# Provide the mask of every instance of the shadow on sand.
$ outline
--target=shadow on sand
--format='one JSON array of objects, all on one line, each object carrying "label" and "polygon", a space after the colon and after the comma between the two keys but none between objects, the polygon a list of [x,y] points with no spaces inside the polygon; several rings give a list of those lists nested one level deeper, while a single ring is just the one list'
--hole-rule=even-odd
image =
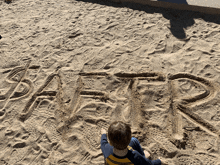
[{"label": "shadow on sand", "polygon": [[[115,8],[126,7],[135,10],[144,11],[144,12],[153,14],[154,13],[160,13],[164,16],[163,17],[169,20],[170,20],[170,27],[172,28],[169,28],[172,34],[177,38],[181,40],[187,40],[186,35],[184,29],[191,26],[195,23],[194,18],[200,18],[207,22],[212,22],[218,24],[220,24],[220,15],[216,14],[217,15],[201,13],[201,12],[183,10],[171,9],[155,7],[154,6],[138,4],[134,3],[126,2],[113,2],[110,0],[77,0],[75,1],[80,1],[93,3],[97,3],[103,5],[117,7]],[[181,4],[188,4],[186,0],[179,0],[178,3]],[[176,3],[176,0],[157,0],[159,1],[170,2],[175,1]]]}]

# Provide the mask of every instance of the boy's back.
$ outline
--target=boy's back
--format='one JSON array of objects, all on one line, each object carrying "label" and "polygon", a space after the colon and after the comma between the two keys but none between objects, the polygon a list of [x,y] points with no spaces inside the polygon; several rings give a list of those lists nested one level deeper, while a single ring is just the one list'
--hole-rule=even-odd
[{"label": "boy's back", "polygon": [[114,147],[109,144],[107,140],[107,136],[106,134],[102,134],[101,141],[101,149],[102,151],[107,165],[116,165],[120,164],[129,165],[161,165],[161,161],[159,159],[157,160],[152,161],[146,158],[137,151],[135,151],[132,147],[128,146],[128,152],[125,156],[121,157],[118,156],[113,153],[113,149]]}]

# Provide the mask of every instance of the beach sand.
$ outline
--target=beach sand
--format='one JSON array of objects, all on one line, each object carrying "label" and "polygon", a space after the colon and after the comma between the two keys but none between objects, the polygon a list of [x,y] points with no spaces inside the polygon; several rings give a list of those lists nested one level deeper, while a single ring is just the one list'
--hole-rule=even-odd
[{"label": "beach sand", "polygon": [[147,6],[136,5],[128,3],[120,4],[107,1],[45,0],[14,0],[10,3],[0,2],[0,60],[0,165],[99,165],[104,164],[104,158],[100,147],[101,127],[107,130],[112,121],[119,120],[132,124],[132,136],[138,138],[143,148],[150,151],[152,159],[163,157],[168,159],[170,165],[220,165],[220,22],[220,18],[210,15],[187,11],[177,11]]}]

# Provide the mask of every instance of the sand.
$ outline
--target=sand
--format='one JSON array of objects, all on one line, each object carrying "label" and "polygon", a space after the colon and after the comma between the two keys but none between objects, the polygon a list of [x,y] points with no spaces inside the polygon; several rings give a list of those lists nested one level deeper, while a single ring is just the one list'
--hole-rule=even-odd
[{"label": "sand", "polygon": [[101,128],[107,129],[112,121],[121,120],[132,125],[132,136],[138,138],[143,148],[150,151],[152,159],[163,157],[168,159],[170,165],[220,165],[220,25],[220,18],[210,15],[187,11],[174,11],[147,6],[134,5],[127,3],[121,4],[104,1],[49,0],[13,0],[10,4],[0,1],[0,58],[0,165],[77,165],[100,165],[105,162],[100,148]]}]

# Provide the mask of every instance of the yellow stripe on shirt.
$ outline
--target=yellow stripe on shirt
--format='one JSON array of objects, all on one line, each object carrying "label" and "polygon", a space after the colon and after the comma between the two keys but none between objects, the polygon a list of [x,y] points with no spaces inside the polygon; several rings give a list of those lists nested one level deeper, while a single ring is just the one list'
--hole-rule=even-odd
[{"label": "yellow stripe on shirt", "polygon": [[111,156],[107,157],[116,162],[123,163],[130,163],[131,161],[127,158],[120,159],[113,156],[114,155],[109,155]]},{"label": "yellow stripe on shirt", "polygon": [[106,165],[119,165],[117,164],[116,164],[111,161],[107,158],[106,161]]},{"label": "yellow stripe on shirt", "polygon": [[127,146],[128,149],[134,151],[134,150],[131,146]]},{"label": "yellow stripe on shirt", "polygon": [[[111,155],[106,159],[107,161],[106,160],[107,164],[108,165],[134,165],[128,158],[120,159],[118,159],[112,155]],[[120,161],[115,161],[118,160]]]}]

